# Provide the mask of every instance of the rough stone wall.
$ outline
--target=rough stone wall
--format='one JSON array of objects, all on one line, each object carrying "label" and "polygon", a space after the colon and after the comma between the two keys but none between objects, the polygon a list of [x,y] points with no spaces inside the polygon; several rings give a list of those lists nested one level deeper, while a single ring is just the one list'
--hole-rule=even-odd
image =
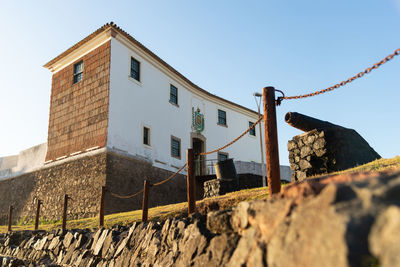
[{"label": "rough stone wall", "polygon": [[[112,192],[121,195],[130,195],[142,189],[144,185],[144,180],[148,180],[153,184],[161,181],[169,177],[173,172],[151,166],[152,164],[143,160],[110,152],[108,152],[107,159],[107,177],[106,186]],[[149,208],[156,206],[187,201],[186,186],[186,175],[179,174],[171,180],[159,186],[150,187]],[[129,199],[118,199],[107,193],[105,209],[106,214],[125,211],[129,211],[142,208],[142,194]]]},{"label": "rough stone wall", "polygon": [[[48,148],[46,157],[46,161],[51,160],[96,146],[104,147],[106,144],[106,138],[108,122],[109,86],[110,58],[110,42],[107,42],[53,75],[50,108],[48,135]],[[83,59],[83,78],[80,82],[73,84],[73,71],[74,65]]]},{"label": "rough stone wall", "polygon": [[369,145],[366,140],[361,137],[355,130],[341,127],[333,127],[320,130],[313,130],[303,134],[296,136],[288,142],[290,167],[292,171],[292,181],[298,181],[317,174],[321,174],[344,170],[373,161],[373,160],[381,158],[379,154],[374,151]]},{"label": "rough stone wall", "polygon": [[64,194],[68,194],[72,198],[68,203],[68,219],[96,216],[99,209],[99,202],[101,191],[101,186],[105,185],[106,175],[106,153],[84,157],[71,161],[53,166],[5,180],[0,181],[0,222],[5,224],[7,217],[9,205],[13,205],[14,209],[13,214],[13,221],[31,221],[35,219],[36,199],[44,201],[41,207],[41,218],[46,219],[58,220],[62,217]]},{"label": "rough stone wall", "polygon": [[[163,180],[170,176],[172,172],[154,167],[148,162],[130,157],[104,151],[93,155],[85,156],[29,173],[12,178],[0,181],[0,223],[6,225],[9,205],[13,205],[14,209],[13,216],[13,221],[31,221],[35,219],[36,199],[43,200],[40,213],[41,219],[52,220],[58,220],[62,218],[64,194],[68,194],[72,198],[68,203],[68,219],[72,219],[97,216],[99,211],[99,206],[102,186],[106,185],[111,192],[124,196],[132,194],[143,189],[144,179],[148,179],[152,184]],[[157,187],[151,187],[149,207],[157,206],[186,201],[186,176],[180,174],[168,182]],[[142,209],[142,194],[129,199],[118,199],[106,193],[105,214]]]},{"label": "rough stone wall", "polygon": [[209,211],[207,215],[194,214],[186,218],[171,218],[161,222],[134,223],[130,226],[115,226],[111,229],[85,230],[54,231],[50,233],[40,232],[18,232],[10,234],[0,234],[0,260],[11,266],[27,266],[31,263],[55,266],[220,266],[238,267],[243,266],[309,267],[332,266],[378,266],[385,267],[400,266],[400,249],[398,245],[400,241],[400,195],[395,193],[399,191],[400,177],[400,170],[385,173],[338,176],[334,176],[319,180],[310,180],[285,187],[281,195],[265,200],[242,202],[231,210]]},{"label": "rough stone wall", "polygon": [[239,181],[238,188],[232,181],[228,181],[219,179],[212,179],[204,182],[203,189],[203,196],[204,198],[208,197],[212,197],[226,194],[227,193],[244,189],[262,187],[262,177],[258,175],[250,174],[238,174],[238,183]]},{"label": "rough stone wall", "polygon": [[288,146],[290,167],[292,171],[292,181],[300,181],[304,179],[313,175],[324,173],[328,173],[328,163],[329,159],[327,155],[326,143],[324,131],[313,130],[309,132],[296,136],[288,142]]}]

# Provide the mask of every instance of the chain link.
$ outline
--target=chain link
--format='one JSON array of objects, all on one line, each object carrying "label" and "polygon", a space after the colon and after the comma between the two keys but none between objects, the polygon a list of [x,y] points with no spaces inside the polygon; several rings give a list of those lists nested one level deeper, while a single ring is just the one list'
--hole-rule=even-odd
[{"label": "chain link", "polygon": [[[187,163],[185,163],[182,167],[173,174],[166,179],[160,182],[153,184],[149,185],[152,186],[158,186],[163,184],[174,178],[175,176],[187,166]],[[120,195],[117,194],[110,191],[108,191],[111,195],[117,198],[123,199],[127,199],[132,198],[144,192],[144,189],[141,190],[131,195],[124,196]]]},{"label": "chain link", "polygon": [[383,64],[391,60],[395,56],[399,55],[400,53],[400,48],[396,50],[391,54],[386,57],[379,62],[373,65],[372,67],[368,68],[354,76],[348,79],[328,88],[311,93],[302,95],[295,96],[291,96],[287,97],[285,96],[278,98],[279,104],[282,99],[288,100],[291,99],[298,99],[305,98],[318,95],[321,94],[331,91],[345,85],[357,79],[362,77],[366,74],[370,73],[372,70],[376,69],[382,65]]},{"label": "chain link", "polygon": [[166,179],[160,182],[154,184],[151,186],[158,186],[163,184],[174,178],[177,174],[187,166],[187,161],[181,168],[169,177]]},{"label": "chain link", "polygon": [[124,196],[113,193],[110,190],[109,192],[111,195],[117,198],[123,199],[127,199],[132,198],[140,194],[141,192],[142,194],[144,190],[143,189],[131,195]]},{"label": "chain link", "polygon": [[235,139],[227,144],[219,148],[208,152],[203,152],[199,154],[201,155],[206,155],[214,153],[222,150],[228,147],[237,141],[250,131],[253,128],[261,121],[263,117],[261,115],[258,120],[254,123],[253,123],[251,127],[248,128],[248,129]]}]

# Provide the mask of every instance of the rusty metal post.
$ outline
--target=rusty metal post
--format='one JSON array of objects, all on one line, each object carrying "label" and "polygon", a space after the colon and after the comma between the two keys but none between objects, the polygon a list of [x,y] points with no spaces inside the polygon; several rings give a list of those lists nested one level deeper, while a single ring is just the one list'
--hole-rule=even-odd
[{"label": "rusty metal post", "polygon": [[279,193],[281,188],[280,174],[279,155],[278,141],[277,130],[276,115],[275,92],[275,87],[264,87],[263,90],[264,118],[265,130],[265,144],[266,156],[267,174],[268,186],[269,198],[273,194]]},{"label": "rusty metal post", "polygon": [[63,213],[62,226],[62,230],[65,231],[66,229],[67,212],[68,202],[69,197],[66,193],[64,196],[64,206]]},{"label": "rusty metal post", "polygon": [[100,205],[99,220],[99,227],[104,227],[104,217],[105,203],[105,199],[106,187],[104,186],[102,186],[101,193]]},{"label": "rusty metal post", "polygon": [[150,189],[150,182],[149,182],[146,180],[144,180],[144,189],[143,193],[142,210],[142,222],[147,222],[148,218],[148,205]]},{"label": "rusty metal post", "polygon": [[9,206],[8,221],[8,231],[11,232],[12,230],[12,226],[11,228],[12,224],[12,218],[13,206],[11,205]]},{"label": "rusty metal post", "polygon": [[196,211],[196,200],[195,175],[194,156],[193,149],[187,149],[187,189],[188,209],[188,216]]},{"label": "rusty metal post", "polygon": [[37,205],[36,214],[35,223],[34,230],[38,230],[39,223],[40,207],[42,203],[42,201],[38,199],[37,201]]}]

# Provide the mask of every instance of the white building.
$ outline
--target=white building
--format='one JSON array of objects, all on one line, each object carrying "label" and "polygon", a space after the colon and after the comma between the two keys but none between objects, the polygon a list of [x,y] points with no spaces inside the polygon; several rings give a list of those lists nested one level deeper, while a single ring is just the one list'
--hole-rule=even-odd
[{"label": "white building", "polygon": [[[46,164],[53,164],[73,158],[88,151],[103,149],[124,155],[128,155],[149,162],[155,167],[171,171],[175,171],[186,162],[186,149],[193,147],[196,152],[201,152],[213,150],[233,140],[258,119],[258,114],[254,111],[212,94],[194,84],[116,25],[112,23],[105,25],[45,65],[53,73]],[[249,162],[254,174],[254,163],[260,163],[260,134],[258,126],[237,142],[219,153],[202,157],[201,174],[207,174],[206,161],[228,158],[241,162],[241,172],[246,172],[245,162]],[[282,169],[282,178],[290,179],[290,171]]]}]

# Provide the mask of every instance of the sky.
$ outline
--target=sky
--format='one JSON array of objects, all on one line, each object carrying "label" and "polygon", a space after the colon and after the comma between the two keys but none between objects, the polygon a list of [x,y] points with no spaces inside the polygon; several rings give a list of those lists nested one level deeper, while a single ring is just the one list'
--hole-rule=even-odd
[{"label": "sky", "polygon": [[[354,75],[384,58],[400,46],[400,0],[319,0],[241,1],[237,0],[167,1],[45,1],[10,1],[0,0],[0,17],[3,25],[0,46],[0,157],[15,154],[24,149],[46,142],[51,88],[51,72],[41,66],[49,61],[106,23],[112,21],[126,31],[190,80],[209,92],[252,109],[258,109],[252,93],[261,91],[264,86],[272,86],[289,96],[308,93],[331,86]],[[298,112],[356,130],[383,158],[390,158],[400,154],[400,55],[378,69],[346,86],[326,94],[306,99],[285,101],[277,109],[278,135],[280,163],[288,165],[287,141],[302,132],[286,124],[283,119],[286,112]]]}]

